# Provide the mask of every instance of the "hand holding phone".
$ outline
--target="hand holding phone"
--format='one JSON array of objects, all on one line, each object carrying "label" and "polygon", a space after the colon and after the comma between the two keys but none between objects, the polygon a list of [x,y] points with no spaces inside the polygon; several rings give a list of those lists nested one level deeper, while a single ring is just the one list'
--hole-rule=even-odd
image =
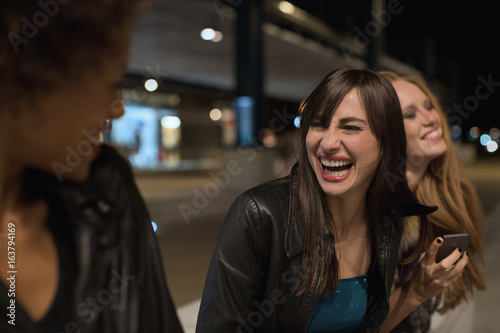
[{"label": "hand holding phone", "polygon": [[470,235],[465,233],[459,234],[447,234],[442,237],[444,241],[437,253],[435,261],[438,263],[451,254],[454,250],[458,248],[462,250],[462,255],[467,250],[470,240]]}]

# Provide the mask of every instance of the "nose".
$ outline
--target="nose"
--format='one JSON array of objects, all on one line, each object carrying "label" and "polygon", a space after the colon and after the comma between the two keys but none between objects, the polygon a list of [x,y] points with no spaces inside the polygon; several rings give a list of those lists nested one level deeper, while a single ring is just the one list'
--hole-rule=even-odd
[{"label": "nose", "polygon": [[436,110],[432,109],[433,110],[425,110],[422,112],[424,124],[426,126],[430,126],[438,124],[439,120],[439,117]]},{"label": "nose", "polygon": [[121,98],[119,91],[117,89],[116,97],[113,101],[111,107],[111,112],[109,118],[112,119],[116,119],[122,117],[125,113],[124,107]]},{"label": "nose", "polygon": [[340,131],[334,128],[330,128],[326,131],[325,132],[321,142],[321,147],[324,153],[330,153],[335,151],[339,149],[341,144]]}]

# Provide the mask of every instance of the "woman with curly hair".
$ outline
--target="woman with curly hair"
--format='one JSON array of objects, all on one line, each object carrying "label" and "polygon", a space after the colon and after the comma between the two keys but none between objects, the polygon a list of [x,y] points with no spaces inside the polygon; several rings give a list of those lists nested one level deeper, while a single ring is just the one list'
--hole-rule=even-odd
[{"label": "woman with curly hair", "polygon": [[131,27],[138,4],[133,0],[50,0],[42,1],[20,0],[1,0],[0,5],[0,307],[0,332],[182,332],[167,289],[155,237],[147,211],[136,187],[128,164],[112,148],[100,144],[100,137],[111,119],[119,118],[124,112],[118,92],[118,85],[127,66]]},{"label": "woman with curly hair", "polygon": [[[431,327],[434,332],[471,332],[473,328],[473,289],[485,290],[486,286],[481,274],[480,265],[484,264],[482,247],[483,225],[483,214],[477,194],[464,169],[451,139],[450,131],[444,110],[423,79],[415,76],[400,75],[390,72],[381,72],[392,84],[398,95],[403,114],[407,143],[407,168],[406,177],[410,188],[421,202],[436,204],[440,209],[427,217],[430,223],[426,238],[428,244],[436,237],[454,233],[470,233],[470,244],[468,249],[469,261],[461,277],[409,316],[407,320],[395,331],[425,332]],[[407,219],[401,247],[403,253],[413,250],[418,231],[413,219]],[[403,268],[400,272],[404,272],[399,283],[404,283],[405,277],[413,271],[410,265]],[[425,269],[420,264],[412,279],[412,283],[418,284],[419,270]]]}]

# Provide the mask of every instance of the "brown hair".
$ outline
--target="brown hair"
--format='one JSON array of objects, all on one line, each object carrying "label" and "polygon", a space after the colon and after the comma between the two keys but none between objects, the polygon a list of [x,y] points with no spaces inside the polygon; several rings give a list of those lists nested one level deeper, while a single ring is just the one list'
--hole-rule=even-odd
[{"label": "brown hair", "polygon": [[428,217],[430,222],[427,242],[432,242],[434,238],[450,233],[468,233],[472,236],[468,250],[469,256],[469,262],[464,271],[462,277],[449,287],[444,290],[437,298],[436,307],[439,312],[443,313],[455,307],[463,300],[467,300],[469,294],[473,294],[473,286],[481,290],[487,289],[479,268],[479,264],[484,264],[482,244],[483,230],[483,212],[478,196],[461,163],[451,139],[450,130],[444,110],[424,79],[414,76],[400,75],[390,72],[381,72],[382,75],[392,82],[400,80],[406,81],[415,85],[427,96],[440,117],[442,126],[442,135],[447,147],[446,152],[430,162],[424,175],[417,186],[416,195],[421,202],[436,205],[440,208]]},{"label": "brown hair", "polygon": [[[378,141],[381,150],[379,165],[367,191],[366,212],[372,239],[377,231],[377,227],[383,216],[399,204],[417,201],[404,180],[394,183],[389,182],[387,176],[391,174],[395,176],[406,171],[403,158],[406,154],[406,139],[404,131],[402,114],[397,96],[391,84],[378,74],[366,69],[339,69],[328,74],[309,96],[302,103],[300,109],[302,119],[298,134],[299,146],[298,156],[299,170],[299,199],[304,228],[304,248],[302,264],[304,278],[299,290],[299,294],[311,288],[320,275],[318,295],[326,295],[336,289],[339,270],[334,248],[324,233],[334,235],[334,222],[323,192],[317,180],[308,158],[305,140],[313,119],[319,119],[322,123],[329,124],[332,116],[347,93],[356,87],[364,105],[370,127]],[[425,231],[425,216],[420,223]],[[423,246],[424,237],[418,243]]]},{"label": "brown hair", "polygon": [[1,0],[0,5],[0,74],[0,109],[11,108],[19,102],[35,94],[43,93],[58,85],[72,83],[68,78],[77,79],[74,75],[90,69],[98,70],[104,55],[112,55],[117,46],[117,38],[124,27],[131,22],[132,16],[138,5],[136,0],[52,0],[42,1],[20,0]]}]

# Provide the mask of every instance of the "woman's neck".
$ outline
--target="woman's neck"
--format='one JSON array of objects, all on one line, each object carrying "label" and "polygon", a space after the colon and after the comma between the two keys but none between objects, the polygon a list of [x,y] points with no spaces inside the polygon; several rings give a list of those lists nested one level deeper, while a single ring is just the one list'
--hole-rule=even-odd
[{"label": "woman's neck", "polygon": [[[24,227],[33,227],[37,228],[44,225],[47,219],[48,213],[48,209],[45,202],[41,200],[34,202],[27,203],[24,199],[23,190],[23,185],[26,166],[23,165],[15,156],[14,151],[19,148],[13,147],[8,138],[12,139],[12,133],[5,127],[5,123],[0,125],[0,129],[6,129],[0,136],[1,141],[0,144],[0,233],[4,230],[9,222],[15,222]],[[0,119],[5,120],[4,117],[0,116]]]},{"label": "woman's neck", "polygon": [[408,185],[411,191],[415,193],[418,186],[423,177],[424,176],[427,169],[428,163],[426,163],[418,166],[410,165],[412,164],[407,164],[406,178],[407,180]]},{"label": "woman's neck", "polygon": [[327,199],[332,215],[334,223],[335,237],[337,242],[350,238],[353,235],[360,234],[360,231],[366,230],[367,225],[365,208],[366,206],[366,195],[358,196],[350,196],[346,198],[330,197]]}]

